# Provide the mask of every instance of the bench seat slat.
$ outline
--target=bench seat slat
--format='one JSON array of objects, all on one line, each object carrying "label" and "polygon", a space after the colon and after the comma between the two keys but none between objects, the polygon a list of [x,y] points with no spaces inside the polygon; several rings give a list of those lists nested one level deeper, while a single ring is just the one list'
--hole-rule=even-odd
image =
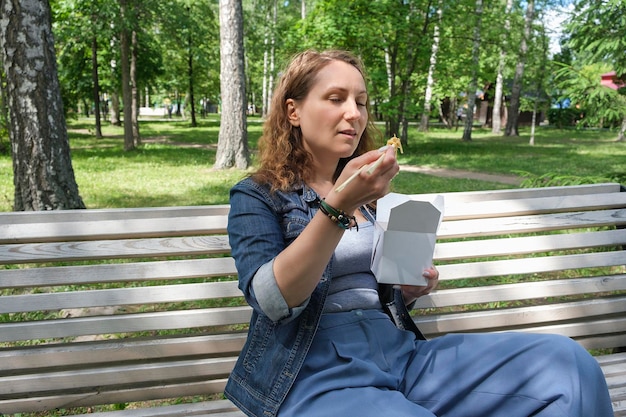
[{"label": "bench seat slat", "polygon": [[518,233],[527,233],[607,226],[626,225],[626,209],[615,209],[611,210],[602,210],[587,212],[576,212],[536,215],[532,216],[519,216],[496,218],[448,221],[442,223],[437,234],[439,239],[502,235]]},{"label": "bench seat slat", "polygon": [[622,377],[623,381],[621,385],[626,389],[626,359],[623,354],[614,354],[612,355],[607,355],[610,357],[615,357],[608,361],[603,361],[599,358],[598,361],[602,368],[604,374],[608,377]]},{"label": "bench seat slat", "polygon": [[581,301],[525,307],[479,311],[466,311],[461,313],[439,314],[424,316],[416,316],[415,321],[426,335],[443,334],[453,332],[462,332],[471,329],[475,331],[485,331],[503,328],[512,328],[518,326],[535,326],[595,316],[602,316],[614,314],[623,314],[626,296],[602,299],[590,299]]},{"label": "bench seat slat", "polygon": [[222,234],[226,232],[227,216],[215,216],[156,218],[148,218],[74,222],[15,224],[0,224],[0,244],[6,244],[84,240],[123,239],[127,238],[180,236]]},{"label": "bench seat slat", "polygon": [[[626,417],[626,399],[622,399],[614,401],[613,402],[614,417]],[[614,395],[610,397],[614,398]]]},{"label": "bench seat slat", "polygon": [[0,263],[9,264],[40,262],[58,262],[88,260],[121,259],[143,257],[190,256],[212,254],[225,254],[231,252],[227,236],[214,235],[212,236],[198,236],[178,238],[158,238],[67,242],[15,244],[0,246]]},{"label": "bench seat slat", "polygon": [[615,394],[621,396],[623,400],[626,400],[626,379],[623,374],[615,376],[610,375],[606,377],[608,385],[611,389],[615,390]]},{"label": "bench seat slat", "polygon": [[33,294],[10,296],[4,296],[0,305],[0,313],[30,312],[44,310],[57,310],[81,308],[169,303],[207,299],[234,297],[243,296],[236,281],[220,282],[156,286],[65,292],[54,292],[42,294]]},{"label": "bench seat slat", "polygon": [[626,257],[626,251],[616,251],[614,252],[601,252],[554,256],[545,256],[533,258],[524,258],[454,264],[437,266],[440,273],[440,281],[471,278],[476,278],[506,275],[521,274],[525,275],[546,272],[584,268],[618,266],[624,265]]},{"label": "bench seat slat", "polygon": [[86,369],[72,369],[60,371],[34,373],[26,375],[7,376],[3,378],[3,384],[0,384],[0,398],[7,395],[18,396],[28,396],[35,395],[39,392],[60,391],[73,389],[84,392],[98,392],[121,388],[141,381],[146,385],[159,383],[164,380],[210,380],[230,373],[236,361],[237,357],[224,357],[222,358],[190,359],[170,362],[164,361],[157,364],[151,363],[122,363],[117,366],[101,367]]},{"label": "bench seat slat", "polygon": [[181,260],[116,264],[82,265],[69,266],[0,270],[0,288],[24,288],[44,286],[79,285],[103,283],[165,280],[227,276],[236,276],[237,273],[233,257]]},{"label": "bench seat slat", "polygon": [[[228,400],[215,400],[215,401],[163,406],[151,411],[150,417],[174,417],[215,415],[215,413],[219,413],[219,417],[245,417],[244,413],[238,410],[234,404]],[[145,417],[145,410],[123,410],[125,411],[117,412],[93,413],[75,417]]]},{"label": "bench seat slat", "polygon": [[[24,410],[36,411],[47,411],[62,408],[89,406],[96,404],[115,404],[142,401],[146,401],[163,398],[176,398],[205,395],[222,392],[226,383],[226,378],[195,382],[183,381],[179,383],[166,383],[153,386],[121,389],[117,390],[85,393],[77,393],[50,394],[46,396],[38,396],[8,400],[0,400],[0,409],[5,413],[18,413]],[[152,411],[143,408],[143,416],[150,415]],[[225,417],[218,413],[215,417]],[[123,415],[126,410],[118,412]],[[85,417],[93,415],[88,413]]]},{"label": "bench seat slat", "polygon": [[3,364],[1,375],[5,373],[13,373],[18,370],[22,372],[38,372],[38,369],[47,368],[53,364],[55,368],[70,367],[99,366],[103,364],[130,361],[142,361],[154,359],[162,360],[167,359],[201,356],[220,356],[239,352],[245,342],[246,336],[244,332],[233,333],[211,334],[170,338],[142,339],[119,339],[91,342],[75,343],[69,346],[55,345],[28,346],[17,349],[0,349],[0,360]]},{"label": "bench seat slat", "polygon": [[613,291],[626,290],[626,274],[612,276],[601,276],[590,278],[577,278],[543,281],[532,281],[520,283],[457,288],[436,291],[427,296],[421,297],[416,301],[415,308],[436,308],[484,303],[511,301],[550,297],[560,297],[585,293],[590,294]]},{"label": "bench seat slat", "polygon": [[[621,353],[616,353],[608,355],[600,355],[595,357],[604,370],[606,367],[610,367],[616,365],[622,364],[626,365],[626,351]],[[626,368],[624,370],[626,373]]]},{"label": "bench seat slat", "polygon": [[494,257],[510,255],[519,255],[533,253],[552,252],[562,250],[573,250],[622,245],[626,245],[626,230],[616,229],[592,232],[557,234],[535,236],[513,237],[480,240],[480,245],[474,241],[440,242],[435,246],[434,259],[438,261],[446,261],[484,257]]},{"label": "bench seat slat", "polygon": [[[552,333],[559,334],[573,338],[586,337],[595,337],[599,336],[610,335],[615,332],[622,332],[626,331],[626,317],[620,317],[605,320],[593,318],[586,321],[584,319],[571,323],[566,323],[551,325],[545,325],[533,327],[525,327],[524,331],[535,333],[542,333],[547,334]],[[590,325],[594,328],[589,330]]]},{"label": "bench seat slat", "polygon": [[9,342],[13,341],[61,338],[89,335],[181,329],[248,323],[250,318],[251,308],[246,306],[240,307],[226,307],[151,313],[123,314],[108,316],[81,317],[77,318],[25,322],[5,323],[0,328],[0,342]]},{"label": "bench seat slat", "polygon": [[584,347],[588,349],[597,349],[620,348],[626,346],[626,333],[620,333],[622,334],[604,335],[600,337],[588,336],[590,337],[580,337],[575,340]]}]

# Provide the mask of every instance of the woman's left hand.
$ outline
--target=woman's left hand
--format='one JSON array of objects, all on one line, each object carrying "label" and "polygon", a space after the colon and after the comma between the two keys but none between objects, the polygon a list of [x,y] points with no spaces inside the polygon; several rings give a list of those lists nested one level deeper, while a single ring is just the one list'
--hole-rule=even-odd
[{"label": "woman's left hand", "polygon": [[423,275],[427,281],[427,285],[423,286],[401,285],[402,294],[406,305],[407,305],[414,301],[421,296],[426,295],[430,293],[437,287],[438,283],[439,273],[437,269],[433,266],[424,270]]}]

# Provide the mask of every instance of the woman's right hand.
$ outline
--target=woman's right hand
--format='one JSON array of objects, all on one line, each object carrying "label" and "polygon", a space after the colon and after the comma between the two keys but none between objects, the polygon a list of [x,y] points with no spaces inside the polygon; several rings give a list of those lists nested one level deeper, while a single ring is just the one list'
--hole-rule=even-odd
[{"label": "woman's right hand", "polygon": [[386,195],[389,191],[391,180],[396,176],[399,171],[399,166],[397,162],[395,148],[391,146],[382,149],[384,158],[371,173],[366,166],[345,188],[338,192],[337,187],[345,181],[364,165],[372,166],[381,156],[381,150],[373,150],[349,161],[340,176],[336,182],[336,186],[330,194],[326,196],[326,201],[332,205],[335,203],[337,207],[345,207],[344,210],[351,213],[358,207],[376,200]]}]

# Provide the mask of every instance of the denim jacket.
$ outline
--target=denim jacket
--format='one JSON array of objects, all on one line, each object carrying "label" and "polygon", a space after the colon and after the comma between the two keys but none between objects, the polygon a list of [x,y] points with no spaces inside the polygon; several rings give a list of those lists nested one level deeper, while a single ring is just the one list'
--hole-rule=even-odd
[{"label": "denim jacket", "polygon": [[[333,259],[328,264],[315,290],[302,306],[290,309],[285,305],[284,309],[269,314],[259,304],[252,281],[257,273],[272,273],[272,260],[302,232],[319,207],[319,197],[310,187],[303,185],[288,192],[270,193],[269,188],[248,178],[231,188],[228,228],[229,239],[239,276],[239,287],[253,310],[247,340],[226,385],[225,395],[249,416],[275,416],[295,380],[304,361],[316,331],[329,288]],[[423,338],[410,316],[399,291],[388,285],[380,285],[378,290],[382,305],[398,327],[413,331],[418,338]],[[368,212],[364,211],[364,215],[373,222]]]}]

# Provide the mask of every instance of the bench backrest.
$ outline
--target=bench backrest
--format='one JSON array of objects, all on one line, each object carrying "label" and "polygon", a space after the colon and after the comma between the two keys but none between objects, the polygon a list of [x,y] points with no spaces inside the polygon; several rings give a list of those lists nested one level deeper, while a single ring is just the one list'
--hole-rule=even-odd
[{"label": "bench backrest", "polygon": [[[237,287],[236,272],[225,232],[228,206],[206,206],[145,209],[90,210],[0,214],[0,301],[0,412],[5,413],[220,393],[243,343],[250,312]],[[626,347],[626,228],[626,194],[617,183],[600,185],[443,194],[446,206],[434,258],[441,273],[441,289],[419,301],[415,320],[428,337],[450,332],[517,330],[560,333],[573,337],[589,348]]]},{"label": "bench backrest", "polygon": [[82,210],[0,214],[0,284],[0,412],[38,411],[57,408],[220,393],[245,339],[242,330],[249,320],[250,312],[237,287],[236,272],[226,234],[228,206],[208,206],[143,209]]},{"label": "bench backrest", "polygon": [[619,183],[594,185],[444,194],[445,204],[444,220],[439,230],[435,258],[441,277],[440,289],[429,297],[418,300],[418,321],[422,330],[431,337],[450,332],[470,332],[516,330],[558,333],[572,337],[588,348],[626,347],[626,192],[621,192]]}]

